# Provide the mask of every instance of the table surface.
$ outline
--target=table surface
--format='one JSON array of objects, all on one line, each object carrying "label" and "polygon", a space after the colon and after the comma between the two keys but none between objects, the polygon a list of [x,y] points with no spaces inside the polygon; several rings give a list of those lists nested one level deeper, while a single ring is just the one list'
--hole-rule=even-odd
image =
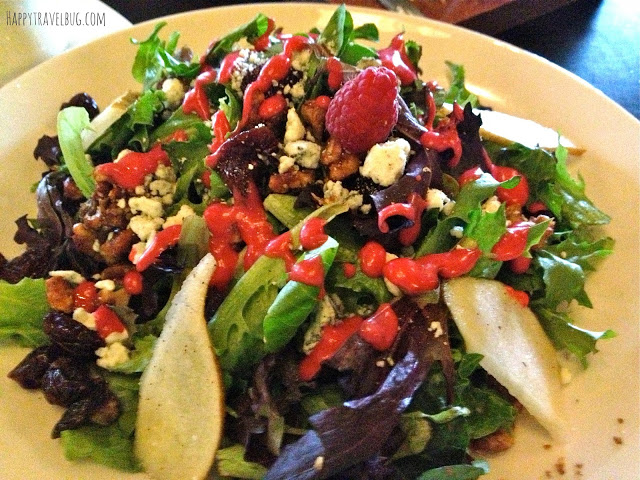
[{"label": "table surface", "polygon": [[[505,30],[499,15],[485,19],[481,16],[462,23],[467,27],[485,33],[539,55],[575,74],[600,90],[627,110],[635,117],[640,119],[640,27],[640,2],[625,0],[577,0],[550,12]],[[252,2],[217,2],[213,0],[184,0],[177,2],[170,0],[102,0],[135,24],[136,23],[165,15],[224,4]],[[524,9],[530,9],[530,0],[518,0]]]}]

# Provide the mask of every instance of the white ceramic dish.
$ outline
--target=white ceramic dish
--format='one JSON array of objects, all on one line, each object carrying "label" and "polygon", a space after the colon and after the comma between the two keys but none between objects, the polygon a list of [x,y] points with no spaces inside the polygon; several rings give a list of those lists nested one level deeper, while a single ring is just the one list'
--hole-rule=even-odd
[{"label": "white ceramic dish", "polygon": [[[67,50],[82,45],[109,33],[131,26],[130,22],[117,12],[98,0],[67,0],[63,2],[52,2],[48,0],[0,0],[0,10],[6,18],[2,32],[2,42],[0,42],[0,56],[3,60],[0,66],[0,86],[38,64]],[[26,14],[31,16],[24,19],[17,16]]]},{"label": "white ceramic dish", "polygon": [[[570,429],[566,446],[553,444],[544,431],[524,415],[516,430],[516,444],[509,452],[490,458],[491,479],[531,480],[550,478],[581,478],[593,480],[636,480],[640,478],[639,411],[639,331],[640,315],[639,214],[637,206],[640,195],[640,123],[608,98],[578,78],[544,60],[493,39],[441,23],[392,14],[353,8],[354,23],[375,22],[381,32],[382,45],[401,30],[424,46],[422,67],[426,76],[447,82],[445,60],[465,64],[470,88],[495,109],[524,116],[557,129],[588,151],[581,157],[572,160],[572,168],[584,175],[588,194],[614,219],[605,231],[617,240],[615,254],[608,258],[586,286],[595,307],[592,311],[581,310],[579,325],[593,330],[616,329],[618,338],[600,343],[601,352],[592,358],[589,369],[577,375],[563,392]],[[129,37],[146,38],[155,22],[148,22],[116,33],[53,58],[0,89],[0,149],[2,153],[0,173],[0,217],[4,226],[0,239],[0,251],[9,256],[20,251],[12,244],[13,220],[25,213],[33,214],[36,206],[28,187],[39,178],[41,167],[31,156],[37,140],[43,133],[53,133],[58,105],[79,91],[88,91],[102,107],[127,88],[138,88],[129,73],[136,48],[129,43]],[[56,441],[49,440],[50,431],[62,411],[47,404],[39,393],[26,392],[6,378],[6,373],[25,355],[23,349],[0,349],[0,472],[3,479],[81,478],[104,479],[146,478],[142,475],[125,475],[93,465],[67,463]],[[247,20],[260,11],[272,17],[289,32],[326,24],[335,6],[315,4],[266,4],[205,10],[169,17],[165,34],[174,29],[182,32],[181,42],[190,45],[199,55],[214,37]]]}]

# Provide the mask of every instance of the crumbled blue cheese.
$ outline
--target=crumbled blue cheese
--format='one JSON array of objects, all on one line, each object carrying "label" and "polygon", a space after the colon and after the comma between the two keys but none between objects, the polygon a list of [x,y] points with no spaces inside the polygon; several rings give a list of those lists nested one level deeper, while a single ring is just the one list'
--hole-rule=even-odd
[{"label": "crumbled blue cheese", "polygon": [[108,369],[113,368],[120,364],[124,363],[130,359],[130,350],[120,342],[115,342],[100,348],[95,351],[95,354],[99,357],[96,362],[98,366]]},{"label": "crumbled blue cheese", "polygon": [[125,329],[124,331],[118,332],[115,331],[111,333],[104,339],[106,344],[109,345],[127,340],[129,337],[128,331]]},{"label": "crumbled blue cheese", "polygon": [[350,209],[354,210],[363,206],[363,195],[356,191],[352,191],[342,186],[342,182],[329,180],[323,186],[323,195],[325,204],[340,203],[346,203]]},{"label": "crumbled blue cheese", "polygon": [[151,239],[163,224],[165,220],[161,217],[152,218],[142,215],[138,215],[131,218],[128,226],[138,237],[141,241],[145,242]]},{"label": "crumbled blue cheese", "polygon": [[454,227],[450,229],[449,233],[452,237],[460,239],[463,238],[464,234],[464,228],[461,226],[454,226]]},{"label": "crumbled blue cheese", "polygon": [[500,209],[501,203],[499,199],[494,195],[485,201],[482,206],[482,210],[485,212],[490,214],[495,213]]},{"label": "crumbled blue cheese", "polygon": [[307,48],[307,49],[300,50],[293,53],[291,63],[292,68],[296,70],[304,72],[308,69],[309,63],[311,56],[311,50]]},{"label": "crumbled blue cheese", "polygon": [[304,140],[298,140],[285,144],[284,151],[286,155],[294,159],[297,164],[305,168],[316,169],[319,164],[321,153],[321,148],[319,144]]},{"label": "crumbled blue cheese", "polygon": [[371,179],[376,183],[382,186],[389,186],[396,182],[403,174],[410,151],[410,145],[405,139],[400,139],[391,140],[381,144],[374,145],[368,152],[363,165],[360,168],[360,174]]},{"label": "crumbled blue cheese", "polygon": [[290,107],[287,113],[287,118],[284,139],[285,144],[299,140],[303,139],[305,135],[305,128],[300,118],[295,109],[296,108]]},{"label": "crumbled blue cheese", "polygon": [[337,320],[337,315],[336,308],[329,296],[324,296],[322,300],[316,308],[316,312],[309,327],[305,333],[302,350],[303,349],[304,353],[309,354],[319,341],[321,337],[321,329],[326,325],[335,324]]},{"label": "crumbled blue cheese", "polygon": [[96,325],[95,318],[93,314],[80,307],[81,308],[77,308],[73,311],[72,318],[83,325],[87,328],[91,330],[96,330]]},{"label": "crumbled blue cheese", "polygon": [[[402,292],[399,287],[398,287],[393,283],[385,277],[383,277],[384,282],[387,289],[394,297],[398,297],[402,296]],[[392,260],[398,258],[398,256],[394,254],[387,252],[385,258],[385,264]]]},{"label": "crumbled blue cheese", "polygon": [[79,284],[86,280],[81,274],[75,271],[71,270],[55,270],[49,272],[49,276],[54,277],[60,277],[69,282],[75,284]]},{"label": "crumbled blue cheese", "polygon": [[174,109],[181,105],[184,97],[185,93],[183,85],[181,81],[175,78],[170,78],[165,80],[162,84],[162,90],[165,94],[168,107]]},{"label": "crumbled blue cheese", "polygon": [[129,208],[131,209],[132,213],[139,213],[148,217],[154,218],[162,216],[163,212],[163,206],[161,201],[155,198],[141,197],[131,197],[128,201]]},{"label": "crumbled blue cheese", "polygon": [[158,179],[152,181],[149,185],[149,190],[152,194],[156,196],[163,197],[166,195],[173,195],[175,190],[176,184],[167,180],[162,179]]},{"label": "crumbled blue cheese", "polygon": [[442,191],[438,189],[434,188],[430,188],[427,192],[426,199],[428,209],[438,209],[439,211],[443,211],[446,205],[450,203],[451,201],[447,195]]},{"label": "crumbled blue cheese", "polygon": [[195,214],[194,210],[188,205],[182,205],[176,214],[167,218],[163,224],[163,228],[167,229],[166,228],[173,225],[181,225],[184,219],[190,216]]},{"label": "crumbled blue cheese", "polygon": [[432,321],[427,331],[434,332],[434,338],[438,338],[444,334],[444,332],[441,323],[438,321]]},{"label": "crumbled blue cheese", "polygon": [[100,290],[113,291],[115,290],[115,283],[113,280],[109,279],[104,279],[106,280],[100,280],[95,283],[95,287]]},{"label": "crumbled blue cheese", "polygon": [[280,156],[279,160],[278,171],[280,174],[284,173],[292,169],[295,165],[295,159],[291,157],[284,155]]},{"label": "crumbled blue cheese", "polygon": [[132,150],[128,149],[124,149],[120,151],[117,156],[114,160],[114,163],[116,163],[120,160],[125,156],[133,152]]}]

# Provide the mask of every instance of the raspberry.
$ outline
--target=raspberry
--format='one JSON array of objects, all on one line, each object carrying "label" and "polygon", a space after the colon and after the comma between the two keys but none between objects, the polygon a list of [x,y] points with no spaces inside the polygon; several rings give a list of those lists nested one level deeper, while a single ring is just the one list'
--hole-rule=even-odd
[{"label": "raspberry", "polygon": [[336,93],[329,105],[326,115],[326,127],[329,133],[339,141],[342,147],[353,153],[362,153],[367,151],[374,145],[386,140],[397,121],[398,115],[397,87],[398,83],[395,73],[386,67],[368,67],[352,79],[346,82]]}]

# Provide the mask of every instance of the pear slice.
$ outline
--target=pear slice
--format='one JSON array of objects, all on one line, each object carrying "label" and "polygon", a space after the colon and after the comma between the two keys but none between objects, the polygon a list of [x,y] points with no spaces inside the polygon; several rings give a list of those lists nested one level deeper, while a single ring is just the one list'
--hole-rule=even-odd
[{"label": "pear slice", "polygon": [[566,429],[561,410],[561,382],[555,349],[530,309],[521,305],[515,298],[508,293],[504,285],[498,281],[466,277],[448,280],[444,285],[444,299],[464,340],[467,351],[484,355],[480,365],[513,395],[550,434],[555,440],[564,441]]},{"label": "pear slice", "polygon": [[86,151],[89,146],[99,137],[113,124],[123,116],[131,105],[138,99],[139,94],[131,91],[127,91],[113,101],[91,121],[90,128],[83,131],[82,136],[83,149]]},{"label": "pear slice", "polygon": [[224,414],[224,393],[220,370],[209,337],[204,316],[205,299],[210,278],[216,266],[215,258],[208,253],[190,273],[175,296],[167,313],[164,328],[156,344],[150,361],[141,378],[135,441],[135,452],[147,473],[156,480],[204,479],[211,468],[222,435]]},{"label": "pear slice", "polygon": [[[480,132],[481,138],[503,145],[518,143],[533,149],[539,147],[547,150],[554,151],[560,143],[573,155],[580,155],[586,151],[564,136],[560,136],[560,142],[558,132],[551,128],[542,125],[534,121],[518,117],[497,111],[474,109],[474,114],[480,114],[482,121]],[[445,104],[441,107],[447,114],[453,110],[451,104]]]}]

